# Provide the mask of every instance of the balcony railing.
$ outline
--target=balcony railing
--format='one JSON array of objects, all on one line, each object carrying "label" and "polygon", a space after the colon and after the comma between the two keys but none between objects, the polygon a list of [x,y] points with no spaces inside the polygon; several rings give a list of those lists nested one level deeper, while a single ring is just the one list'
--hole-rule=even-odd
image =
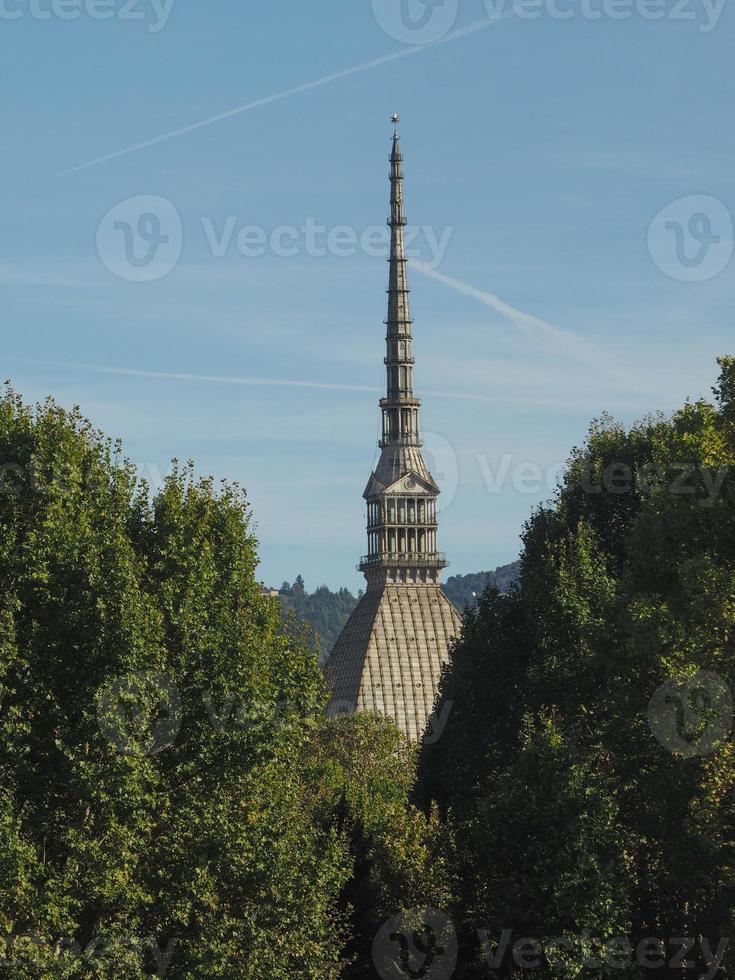
[{"label": "balcony railing", "polygon": [[392,436],[387,436],[378,440],[378,445],[381,449],[387,446],[410,446],[419,447],[423,446],[423,439],[417,434],[400,435]]},{"label": "balcony railing", "polygon": [[421,404],[421,400],[413,395],[412,391],[408,389],[401,389],[392,396],[382,397],[379,401],[380,408],[409,407],[418,408]]},{"label": "balcony railing", "polygon": [[379,554],[363,556],[360,560],[358,568],[368,567],[382,564],[392,565],[444,567],[447,563],[445,554],[441,552],[423,553],[412,553],[385,552]]},{"label": "balcony railing", "polygon": [[412,520],[409,519],[399,520],[395,517],[386,516],[386,519],[368,520],[367,525],[367,529],[378,529],[382,527],[399,529],[404,528],[412,530],[425,528],[437,528],[438,522],[436,518],[420,519],[417,518]]}]

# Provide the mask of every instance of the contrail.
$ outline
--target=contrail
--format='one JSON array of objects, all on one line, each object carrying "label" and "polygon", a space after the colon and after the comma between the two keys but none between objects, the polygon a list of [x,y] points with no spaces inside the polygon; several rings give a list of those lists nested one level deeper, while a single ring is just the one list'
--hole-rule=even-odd
[{"label": "contrail", "polygon": [[200,121],[94,159],[58,173],[56,176],[65,176],[160,143],[195,131],[218,122],[302,93],[312,90],[359,73],[365,72],[388,63],[418,54],[435,47],[461,38],[494,25],[507,18],[507,14],[501,17],[476,21],[435,41],[413,48],[405,48],[346,69],[340,70],[294,87],[253,101],[212,116]]},{"label": "contrail", "polygon": [[189,381],[242,386],[275,386],[363,392],[373,392],[377,390],[374,386],[308,381],[308,380],[201,374],[196,373],[174,372],[115,367],[86,363],[18,358],[21,362],[54,367],[61,367],[103,374],[136,377],[157,380]]},{"label": "contrail", "polygon": [[[66,368],[91,373],[156,380],[207,383],[236,386],[269,386],[365,393],[370,393],[377,397],[382,389],[380,385],[345,384],[304,380],[296,378],[269,378],[248,376],[216,375],[187,372],[174,372],[107,366],[89,363],[10,357],[6,360],[41,366]],[[565,408],[578,407],[578,403],[569,400],[497,395],[437,389],[424,389],[424,395],[455,400],[468,400],[496,404],[536,404],[548,407]]]},{"label": "contrail", "polygon": [[512,321],[518,329],[527,334],[537,332],[542,333],[549,337],[570,356],[584,363],[590,364],[619,379],[630,381],[630,375],[625,366],[575,333],[560,329],[541,319],[512,307],[490,292],[476,288],[469,284],[439,272],[423,262],[411,258],[409,265],[418,272],[441,283],[462,294],[477,300]]}]

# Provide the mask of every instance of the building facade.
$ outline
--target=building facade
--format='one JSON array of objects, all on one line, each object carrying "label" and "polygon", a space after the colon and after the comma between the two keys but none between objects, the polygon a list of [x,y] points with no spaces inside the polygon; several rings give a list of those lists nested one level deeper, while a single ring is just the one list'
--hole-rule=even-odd
[{"label": "building facade", "polygon": [[404,235],[403,162],[397,129],[398,117],[394,116],[394,130],[390,163],[390,220],[391,237],[386,332],[386,396],[379,401],[382,417],[381,456],[363,494],[367,504],[367,551],[359,566],[367,581],[366,591],[335,644],[326,668],[332,694],[327,713],[377,712],[390,716],[409,738],[421,739],[434,703],[440,674],[452,637],[458,635],[461,619],[440,588],[442,570],[447,564],[437,544],[437,498],[440,492],[422,456],[419,423],[420,400],[413,395],[413,341]]}]

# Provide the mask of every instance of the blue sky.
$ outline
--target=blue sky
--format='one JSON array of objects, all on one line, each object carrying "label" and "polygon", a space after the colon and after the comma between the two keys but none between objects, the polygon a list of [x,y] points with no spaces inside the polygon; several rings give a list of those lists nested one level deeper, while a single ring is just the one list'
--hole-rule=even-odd
[{"label": "blue sky", "polygon": [[[440,537],[454,573],[491,568],[517,557],[522,524],[536,504],[550,495],[556,469],[603,410],[626,422],[707,393],[716,377],[715,356],[732,351],[734,162],[732,59],[735,11],[698,0],[594,0],[538,0],[538,9],[499,0],[448,0],[433,10],[408,0],[402,21],[399,0],[321,0],[320,4],[107,0],[4,0],[0,4],[3,99],[0,258],[4,373],[29,400],[52,395],[64,405],[78,404],[99,427],[123,439],[128,454],[155,485],[173,457],[194,459],[199,471],[242,481],[253,504],[265,581],[277,584],[302,572],[308,585],[362,586],[354,563],[365,550],[362,492],[375,459],[383,365],[386,265],[377,247],[312,247],[302,230],[307,222],[337,236],[382,226],[387,213],[390,112],[401,112],[408,220],[419,229],[412,279],[417,387],[430,464],[445,492]],[[265,240],[264,255],[241,254],[236,236],[247,225]],[[155,259],[174,266],[164,277],[145,265],[147,244],[161,246],[160,235],[169,241]],[[220,113],[291,92],[191,130]],[[282,228],[288,248],[272,248],[272,233]],[[431,248],[429,234],[449,241],[442,255]],[[83,165],[145,142],[151,144],[76,170]],[[135,249],[123,251],[126,225]]]}]

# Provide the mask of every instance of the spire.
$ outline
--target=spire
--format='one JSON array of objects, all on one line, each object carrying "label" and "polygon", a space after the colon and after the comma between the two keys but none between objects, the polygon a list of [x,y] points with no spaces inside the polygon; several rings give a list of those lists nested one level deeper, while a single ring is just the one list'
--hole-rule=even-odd
[{"label": "spire", "polygon": [[390,159],[390,217],[391,241],[389,262],[388,313],[386,320],[386,354],[387,390],[380,402],[382,421],[381,456],[364,492],[368,507],[368,554],[361,559],[360,567],[366,575],[369,590],[386,582],[437,585],[446,562],[437,549],[437,499],[439,489],[423,459],[419,434],[419,400],[413,394],[412,322],[410,317],[404,230],[406,224],[403,196],[403,161],[397,129],[398,115],[392,117],[394,129]]},{"label": "spire", "polygon": [[408,280],[404,230],[406,224],[403,188],[403,160],[398,132],[399,115],[395,114],[391,118],[394,128],[390,161],[390,243],[388,295],[388,310],[386,322],[386,358],[387,384],[386,397],[380,402],[383,413],[383,436],[380,445],[420,445],[418,423],[419,400],[413,397],[413,376],[412,323],[410,313]]},{"label": "spire", "polygon": [[404,207],[403,184],[403,159],[400,148],[400,139],[397,128],[399,116],[395,113],[392,118],[394,129],[390,160],[391,166],[390,178],[391,186],[389,225],[391,229],[390,254],[389,261],[390,266],[388,295],[389,299],[387,325],[389,334],[397,336],[406,333],[411,334],[411,324],[409,304],[409,293],[405,252],[404,229],[406,222]]},{"label": "spire", "polygon": [[439,489],[423,459],[418,432],[419,401],[413,395],[412,321],[410,317],[405,248],[402,157],[397,129],[398,115],[392,116],[394,129],[390,159],[390,247],[386,341],[387,392],[380,402],[383,420],[380,458],[363,494],[367,507],[367,553],[359,563],[368,585],[333,648],[325,672],[332,690],[328,713],[332,715],[368,710],[390,716],[411,739],[420,740],[434,705],[443,664],[447,661],[452,637],[459,634],[462,620],[439,586],[446,560],[437,549]]}]

